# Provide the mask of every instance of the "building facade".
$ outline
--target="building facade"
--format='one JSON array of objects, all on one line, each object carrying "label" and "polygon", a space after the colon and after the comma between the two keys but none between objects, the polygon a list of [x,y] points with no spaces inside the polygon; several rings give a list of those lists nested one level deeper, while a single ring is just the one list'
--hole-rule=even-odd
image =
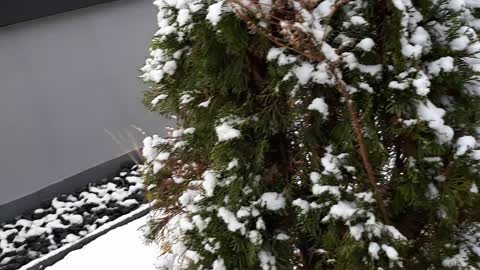
[{"label": "building facade", "polygon": [[[0,14],[0,58],[0,221],[33,207],[40,201],[88,182],[97,180],[110,174],[130,158],[124,154],[139,147],[143,136],[141,130],[147,134],[162,133],[167,121],[147,111],[141,103],[142,93],[146,87],[137,76],[147,54],[150,41],[156,27],[155,8],[151,0],[122,0],[98,4],[99,0],[93,1],[61,0],[64,2],[83,2],[80,6],[47,9],[44,13],[26,14],[16,6],[11,6],[11,13],[3,9]],[[6,1],[25,4],[24,11],[36,6],[28,6],[29,0]],[[76,9],[86,4],[97,4],[86,8]],[[45,0],[45,4],[56,4],[51,0]]]}]

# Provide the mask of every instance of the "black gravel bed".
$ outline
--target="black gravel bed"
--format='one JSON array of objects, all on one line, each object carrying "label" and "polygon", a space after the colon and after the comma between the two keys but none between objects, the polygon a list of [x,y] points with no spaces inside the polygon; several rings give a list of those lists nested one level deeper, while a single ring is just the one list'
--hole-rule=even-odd
[{"label": "black gravel bed", "polygon": [[131,168],[123,168],[114,179],[108,179],[96,184],[91,184],[72,194],[67,194],[57,197],[50,201],[42,203],[39,208],[32,212],[23,214],[10,221],[0,224],[0,270],[15,270],[35,259],[39,258],[48,253],[65,245],[77,242],[104,224],[114,220],[137,209],[141,204],[145,203],[144,190],[138,167],[136,165]]}]

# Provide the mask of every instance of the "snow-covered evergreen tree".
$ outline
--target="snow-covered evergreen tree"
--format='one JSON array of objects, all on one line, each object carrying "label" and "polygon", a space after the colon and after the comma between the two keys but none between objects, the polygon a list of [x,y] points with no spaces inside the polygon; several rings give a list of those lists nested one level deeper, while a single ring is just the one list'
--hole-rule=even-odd
[{"label": "snow-covered evergreen tree", "polygon": [[150,56],[142,70],[142,78],[152,86],[145,96],[145,106],[163,115],[176,117],[178,125],[166,138],[148,137],[144,140],[145,180],[149,187],[149,197],[159,211],[150,223],[150,236],[163,242],[160,269],[257,269],[270,270],[293,269],[480,269],[480,198],[477,187],[480,181],[480,0],[157,0],[159,29],[154,38]]}]

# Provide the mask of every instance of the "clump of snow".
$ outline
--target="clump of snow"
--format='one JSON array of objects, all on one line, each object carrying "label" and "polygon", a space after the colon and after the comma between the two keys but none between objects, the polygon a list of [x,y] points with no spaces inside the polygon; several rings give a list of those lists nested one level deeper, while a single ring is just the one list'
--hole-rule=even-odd
[{"label": "clump of snow", "polygon": [[280,233],[276,235],[275,238],[277,240],[283,241],[288,240],[291,238],[286,234],[284,233]]},{"label": "clump of snow", "polygon": [[310,179],[314,184],[319,182],[319,181],[321,177],[320,173],[316,172],[311,172],[310,175]]},{"label": "clump of snow", "polygon": [[248,232],[247,236],[249,239],[253,244],[258,246],[261,245],[263,241],[262,236],[258,230],[253,230]]},{"label": "clump of snow", "polygon": [[453,139],[454,133],[453,129],[449,126],[445,125],[443,118],[446,112],[442,109],[437,107],[429,100],[418,103],[417,108],[417,113],[419,118],[424,121],[428,122],[429,127],[436,131],[437,138],[441,143],[445,143],[449,142]]},{"label": "clump of snow", "polygon": [[266,58],[267,60],[268,61],[272,61],[276,59],[283,53],[284,49],[272,47],[267,54]]},{"label": "clump of snow", "polygon": [[394,261],[399,259],[398,253],[395,248],[392,247],[384,244],[382,244],[382,250],[384,250],[387,256],[390,260],[394,260]]},{"label": "clump of snow", "polygon": [[69,243],[75,242],[76,241],[80,239],[77,235],[72,234],[68,234],[64,240],[62,240],[62,242]]},{"label": "clump of snow", "polygon": [[327,147],[326,146],[326,151],[325,155],[321,158],[321,163],[324,168],[324,174],[329,174],[338,175],[340,172],[340,167],[339,167],[341,162],[340,159],[346,154],[341,154],[337,156],[333,155],[332,152],[333,150],[331,146]]},{"label": "clump of snow", "polygon": [[450,72],[454,70],[454,60],[452,57],[448,56],[447,57],[443,57],[427,64],[428,72],[430,75],[434,76],[438,76],[442,71],[445,72]]},{"label": "clump of snow", "polygon": [[329,213],[329,215],[333,217],[338,219],[338,218],[346,220],[350,218],[357,210],[356,206],[353,204],[349,202],[343,201],[341,201],[331,207]]},{"label": "clump of snow", "polygon": [[375,42],[370,38],[363,38],[356,46],[356,47],[362,49],[363,51],[370,52],[375,45]]},{"label": "clump of snow", "polygon": [[304,85],[308,83],[312,77],[313,76],[314,66],[311,64],[307,62],[300,63],[302,64],[298,66],[293,69],[293,72],[297,78],[299,83],[302,85]]},{"label": "clump of snow", "polygon": [[367,65],[359,63],[358,60],[353,53],[347,52],[342,54],[342,59],[347,65],[347,66],[350,70],[354,70],[355,69],[361,72],[369,75],[373,77],[380,73],[383,69],[383,67],[381,64],[375,65]]},{"label": "clump of snow", "polygon": [[[297,61],[297,57],[283,53],[285,49],[283,48],[278,48],[272,47],[269,51],[267,55],[267,61],[270,61],[277,60],[277,64],[281,66],[291,64]],[[293,73],[289,73],[290,76]]]},{"label": "clump of snow", "polygon": [[161,94],[157,96],[151,101],[152,106],[156,106],[160,101],[165,99],[169,96],[165,94]]},{"label": "clump of snow", "polygon": [[215,128],[216,133],[219,141],[226,141],[231,140],[237,138],[241,136],[241,134],[239,130],[232,127],[229,123],[225,122]]},{"label": "clump of snow", "polygon": [[442,266],[450,268],[457,267],[467,267],[468,265],[467,260],[468,262],[468,254],[462,248],[459,253],[454,255],[455,256],[448,257],[442,260]]},{"label": "clump of snow", "polygon": [[470,42],[470,38],[469,40],[468,36],[462,35],[461,36],[455,39],[450,42],[450,48],[455,51],[459,51],[467,49],[468,46]]},{"label": "clump of snow", "polygon": [[369,245],[368,250],[369,254],[373,259],[377,260],[379,259],[379,255],[378,254],[380,250],[380,246],[375,242],[370,242]]},{"label": "clump of snow", "polygon": [[480,150],[472,150],[472,153],[470,154],[470,158],[474,160],[479,161],[480,159]]},{"label": "clump of snow", "polygon": [[285,208],[286,201],[283,195],[283,194],[278,193],[274,192],[268,192],[261,195],[260,201],[261,205],[265,207],[270,210],[275,211]]},{"label": "clump of snow", "polygon": [[195,190],[188,189],[182,193],[178,200],[181,205],[185,207],[191,204],[195,201],[195,198],[199,195],[199,191]]},{"label": "clump of snow", "polygon": [[472,150],[476,145],[476,139],[472,136],[463,136],[459,138],[458,139],[456,143],[457,150],[455,154],[457,156],[465,155],[467,151]]},{"label": "clump of snow", "polygon": [[215,173],[212,171],[211,171],[208,170],[203,173],[204,182],[203,180],[202,185],[205,191],[205,194],[210,197],[213,196],[215,187],[216,187],[217,183],[217,179]]},{"label": "clump of snow", "polygon": [[195,128],[191,127],[189,128],[184,129],[183,134],[189,135],[187,134],[193,134],[195,132]]},{"label": "clump of snow", "polygon": [[476,183],[472,183],[471,188],[468,190],[473,193],[478,193],[479,191],[477,186]]},{"label": "clump of snow", "polygon": [[413,80],[412,84],[416,89],[416,93],[421,96],[426,96],[430,91],[430,89],[431,83],[426,74],[422,71],[421,71],[417,74],[417,78]]},{"label": "clump of snow", "polygon": [[367,24],[367,22],[363,17],[359,16],[353,16],[350,18],[350,22],[354,25],[362,25]]},{"label": "clump of snow", "polygon": [[374,90],[369,84],[362,82],[360,84],[359,82],[359,87],[364,90],[365,90],[370,93],[373,93],[374,91]]},{"label": "clump of snow", "polygon": [[182,26],[186,24],[191,20],[191,16],[190,11],[189,9],[180,9],[178,12],[177,19],[177,23],[178,21],[179,26]]},{"label": "clump of snow", "polygon": [[212,270],[226,270],[226,265],[225,267],[224,259],[222,258],[218,258],[218,259],[214,261],[213,265]]},{"label": "clump of snow", "polygon": [[414,125],[418,123],[418,120],[416,119],[408,119],[400,121],[406,126],[409,127]]},{"label": "clump of snow", "polygon": [[227,225],[228,230],[229,230],[233,232],[239,231],[242,235],[246,233],[246,228],[244,223],[239,222],[234,213],[233,213],[225,208],[226,207],[222,207],[218,209],[218,215]]},{"label": "clump of snow", "polygon": [[181,96],[180,95],[179,102],[180,100],[180,105],[184,105],[189,103],[195,99],[191,94],[187,93],[186,93]]},{"label": "clump of snow", "polygon": [[350,226],[349,229],[350,234],[355,240],[359,241],[361,239],[362,235],[365,230],[364,226],[360,224],[356,224],[358,225]]},{"label": "clump of snow", "polygon": [[321,49],[322,52],[328,61],[334,62],[340,59],[339,54],[338,56],[334,48],[331,46],[325,41],[323,41]]},{"label": "clump of snow", "polygon": [[165,62],[164,66],[163,67],[163,71],[167,74],[172,75],[174,74],[177,67],[176,61],[172,60]]},{"label": "clump of snow", "polygon": [[65,214],[61,216],[66,220],[67,220],[72,224],[82,224],[83,222],[83,217],[81,215],[75,214]]},{"label": "clump of snow", "polygon": [[409,84],[405,82],[399,83],[401,82],[396,81],[392,81],[390,82],[388,87],[392,89],[404,90],[408,88],[409,86]]},{"label": "clump of snow", "polygon": [[234,159],[228,163],[227,168],[227,170],[230,170],[234,168],[239,166],[239,162],[238,159],[234,158],[236,159]]},{"label": "clump of snow", "polygon": [[307,214],[310,209],[310,203],[309,205],[308,201],[298,198],[292,202],[293,207],[294,206],[296,206],[300,208],[301,210],[301,214]]},{"label": "clump of snow", "polygon": [[164,161],[168,159],[170,155],[170,153],[168,152],[160,152],[155,159],[159,161]]},{"label": "clump of snow", "polygon": [[260,262],[260,266],[262,269],[263,270],[277,270],[276,263],[276,259],[272,254],[271,252],[262,250],[262,251],[259,252],[258,255]]},{"label": "clump of snow", "polygon": [[135,205],[137,205],[140,203],[137,200],[133,199],[129,199],[124,201],[119,202],[119,204],[123,206],[128,207]]},{"label": "clump of snow", "polygon": [[257,223],[256,221],[256,226],[254,226],[258,229],[256,230],[265,230],[266,228],[265,222],[264,222],[262,218],[258,218]]},{"label": "clump of snow", "polygon": [[323,185],[315,184],[312,188],[312,193],[316,195],[320,195],[324,193],[329,193],[337,197],[340,197],[340,190],[338,186]]},{"label": "clump of snow", "polygon": [[328,110],[328,106],[326,103],[324,98],[315,98],[312,102],[307,108],[309,110],[317,111],[322,114],[324,119],[326,119],[327,118],[329,113]]},{"label": "clump of snow", "polygon": [[427,197],[431,199],[435,199],[438,198],[439,194],[439,192],[435,185],[432,183],[431,182],[428,186],[427,193]]},{"label": "clump of snow", "polygon": [[198,107],[202,107],[207,108],[209,105],[211,101],[211,98],[206,101],[202,102],[198,104]]},{"label": "clump of snow", "polygon": [[215,26],[220,22],[223,9],[224,1],[220,1],[216,3],[209,6],[208,9],[208,13],[206,17],[207,20],[210,21],[211,24]]}]

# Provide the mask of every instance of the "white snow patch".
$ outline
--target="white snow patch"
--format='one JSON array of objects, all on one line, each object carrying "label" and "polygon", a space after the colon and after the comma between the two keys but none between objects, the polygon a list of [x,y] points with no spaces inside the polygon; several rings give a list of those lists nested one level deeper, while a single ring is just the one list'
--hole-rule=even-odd
[{"label": "white snow patch", "polygon": [[[258,256],[260,260],[260,265],[262,269],[263,270],[277,270],[276,265],[276,260],[274,256],[273,256],[271,252],[262,250],[262,251],[259,252]],[[329,1],[325,1],[323,2],[327,2]]]},{"label": "white snow patch", "polygon": [[302,85],[303,85],[307,84],[312,77],[313,76],[314,66],[311,64],[306,62],[302,62],[300,66],[295,67],[293,70],[293,72],[297,78],[299,83]]},{"label": "white snow patch", "polygon": [[370,52],[375,45],[375,42],[370,38],[365,38],[359,42],[356,46],[358,48],[362,49],[363,51]]},{"label": "white snow patch", "polygon": [[351,226],[349,227],[349,231],[351,236],[356,240],[359,241],[361,239],[362,235],[365,230],[364,226],[360,224],[355,224],[357,225]]},{"label": "white snow patch", "polygon": [[202,102],[198,104],[198,107],[202,107],[207,108],[209,105],[211,101],[211,98],[206,101]]},{"label": "white snow patch", "polygon": [[392,247],[384,244],[382,244],[382,248],[385,252],[387,256],[390,260],[397,260],[399,259],[398,255],[399,255],[395,248]]},{"label": "white snow patch", "polygon": [[411,41],[413,44],[418,45],[422,47],[427,47],[431,45],[430,37],[429,33],[422,27],[421,28],[420,26],[416,28],[414,33],[412,34]]},{"label": "white snow patch", "polygon": [[[139,229],[146,224],[147,217],[142,217],[126,225],[113,230],[109,232],[83,247],[82,249],[70,252],[64,259],[51,266],[46,268],[46,270],[70,270],[103,269],[128,270],[134,269],[151,270],[156,270],[155,265],[159,248],[153,245],[148,246],[144,244],[143,231]],[[27,265],[20,269],[27,269]]]},{"label": "white snow patch", "polygon": [[340,191],[338,186],[323,185],[315,184],[312,188],[312,193],[316,195],[320,195],[324,193],[329,193],[337,197],[340,197]]},{"label": "white snow patch", "polygon": [[294,206],[296,206],[300,208],[301,210],[301,214],[307,214],[310,209],[310,203],[309,205],[308,201],[298,198],[292,202],[293,207]]},{"label": "white snow patch", "polygon": [[476,183],[472,183],[471,187],[469,191],[473,193],[478,193],[478,191],[479,191],[477,186]]},{"label": "white snow patch", "polygon": [[[143,233],[139,234],[134,233],[138,228],[146,224],[146,216],[133,222],[109,232],[79,250],[71,252],[62,260],[45,270],[73,270],[96,269],[104,269],[127,270],[135,269],[156,270],[154,264],[158,255],[158,247],[151,248],[144,245],[143,237]],[[120,217],[113,221],[102,225],[94,231],[84,237],[89,237],[102,234],[116,224],[120,223],[133,216],[148,209],[150,206],[145,204],[128,214]],[[34,260],[23,266],[18,270],[27,270],[64,251],[70,249],[75,242],[65,245],[39,258]],[[132,256],[145,259],[138,262],[135,260],[131,260]],[[118,256],[124,252],[124,256]],[[132,236],[136,236],[134,240]],[[89,260],[85,260],[88,256]]]},{"label": "white snow patch", "polygon": [[450,42],[450,48],[455,51],[459,51],[467,49],[468,46],[470,42],[470,40],[467,36],[463,35],[455,39]]},{"label": "white snow patch", "polygon": [[235,158],[236,159],[231,159],[233,160],[229,162],[227,166],[227,170],[230,170],[234,168],[239,166],[239,160]]},{"label": "white snow patch", "polygon": [[442,109],[437,107],[429,100],[418,103],[417,108],[417,113],[419,118],[424,121],[428,122],[429,127],[436,131],[437,138],[441,143],[445,143],[449,142],[453,139],[454,133],[453,129],[449,126],[445,125],[445,123],[442,117],[445,115],[446,111]]},{"label": "white snow patch", "polygon": [[354,25],[360,25],[367,24],[367,22],[363,17],[359,16],[353,16],[350,18],[350,22]]},{"label": "white snow patch", "polygon": [[262,195],[260,199],[261,205],[266,207],[268,209],[274,211],[276,211],[284,208],[285,206],[286,201],[283,195],[283,194],[278,193],[274,192],[267,192]]},{"label": "white snow patch", "polygon": [[223,7],[224,1],[220,1],[216,3],[209,6],[208,9],[208,13],[206,17],[207,20],[210,21],[211,24],[215,26],[219,23],[221,19],[221,15],[223,11]]},{"label": "white snow patch", "polygon": [[224,259],[222,258],[218,258],[218,259],[214,261],[213,265],[212,270],[226,270],[226,265],[225,267]]},{"label": "white snow patch", "polygon": [[215,130],[219,141],[225,141],[232,140],[232,139],[240,137],[241,135],[240,131],[234,128],[229,124],[225,122],[215,128]]},{"label": "white snow patch", "polygon": [[378,260],[379,258],[378,252],[380,251],[380,246],[375,242],[370,242],[369,245],[368,250],[369,254],[373,259]]},{"label": "white snow patch", "polygon": [[328,106],[326,103],[324,98],[315,98],[312,102],[307,108],[309,110],[317,111],[322,114],[324,119],[326,119],[329,113],[328,110]]},{"label": "white snow patch", "polygon": [[443,57],[428,64],[427,63],[428,73],[433,76],[438,76],[442,71],[445,72],[450,72],[454,70],[454,60],[452,57],[448,56],[449,57]]},{"label": "white snow patch", "polygon": [[235,214],[228,210],[224,207],[222,207],[218,209],[218,215],[227,225],[228,230],[232,231],[233,232],[240,231],[241,234],[245,234],[246,232],[245,224],[239,222],[235,215]]},{"label": "white snow patch", "polygon": [[340,218],[345,220],[350,218],[356,211],[357,210],[354,204],[353,204],[349,202],[341,201],[331,207],[329,213],[329,215],[333,216],[335,218]]},{"label": "white snow patch", "polygon": [[156,106],[160,101],[165,99],[169,96],[165,94],[161,94],[157,96],[151,101],[152,106]]},{"label": "white snow patch", "polygon": [[417,74],[417,78],[413,80],[412,84],[416,89],[416,93],[421,96],[426,96],[430,91],[431,82],[430,81],[426,74],[422,71],[421,71]]},{"label": "white snow patch", "polygon": [[216,187],[217,183],[217,179],[215,173],[212,171],[208,170],[203,173],[204,182],[203,180],[202,185],[205,191],[207,196],[209,197],[213,196],[215,187]]},{"label": "white snow patch", "polygon": [[61,216],[72,224],[82,224],[83,222],[83,217],[81,215],[75,214],[65,214]]},{"label": "white snow patch", "polygon": [[310,175],[310,179],[314,184],[318,183],[321,177],[320,173],[316,172],[311,172]]},{"label": "white snow patch", "polygon": [[460,156],[466,154],[466,152],[472,149],[476,146],[476,139],[472,136],[463,136],[459,138],[458,139],[456,143],[457,150],[455,154],[456,156]]}]

